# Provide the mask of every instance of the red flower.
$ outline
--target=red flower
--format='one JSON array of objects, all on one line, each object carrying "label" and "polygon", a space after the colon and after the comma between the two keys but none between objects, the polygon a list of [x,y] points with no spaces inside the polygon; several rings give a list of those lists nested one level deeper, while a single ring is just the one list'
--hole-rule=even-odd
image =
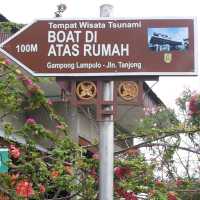
[{"label": "red flower", "polygon": [[9,152],[12,158],[17,159],[19,158],[21,153],[20,154],[20,149],[18,148],[14,145],[10,145],[9,150]]},{"label": "red flower", "polygon": [[55,170],[51,172],[51,176],[52,178],[56,178],[61,174],[57,171]]},{"label": "red flower", "polygon": [[26,124],[31,125],[37,124],[36,123],[35,119],[31,118],[29,118],[26,120]]},{"label": "red flower", "polygon": [[41,193],[45,193],[46,189],[44,185],[40,184],[39,187],[40,194]]},{"label": "red flower", "polygon": [[22,197],[26,197],[26,198],[31,196],[34,195],[34,190],[33,192],[32,184],[30,182],[23,180],[21,180],[16,186],[16,193],[17,195]]},{"label": "red flower", "polygon": [[168,192],[167,196],[168,198],[168,200],[177,200],[177,198],[174,192]]},{"label": "red flower", "polygon": [[125,200],[138,200],[138,199],[134,192],[125,192],[124,195]]},{"label": "red flower", "polygon": [[192,96],[189,102],[189,110],[191,114],[196,114],[198,111],[198,104],[197,100],[198,102],[197,96]]},{"label": "red flower", "polygon": [[129,168],[125,167],[115,167],[114,169],[114,173],[117,178],[122,179],[126,176],[124,175],[131,175],[131,172]]},{"label": "red flower", "polygon": [[34,82],[30,79],[25,79],[24,82],[27,86],[31,86],[33,83]]},{"label": "red flower", "polygon": [[27,77],[23,75],[22,75],[18,78],[20,78],[20,81],[21,79],[24,85],[25,86],[29,86],[29,87],[33,84],[32,80]]},{"label": "red flower", "polygon": [[116,189],[116,193],[117,193],[119,197],[123,197],[125,193],[123,189],[124,188],[118,188]]}]

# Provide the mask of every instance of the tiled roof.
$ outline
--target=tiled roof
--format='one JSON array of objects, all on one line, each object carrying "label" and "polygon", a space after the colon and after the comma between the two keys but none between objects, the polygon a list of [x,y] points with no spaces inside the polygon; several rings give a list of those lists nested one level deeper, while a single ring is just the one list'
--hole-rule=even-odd
[{"label": "tiled roof", "polygon": [[148,84],[144,82],[143,86],[144,92],[148,94],[153,101],[154,99],[155,104],[158,106],[165,106],[165,105],[162,101],[156,94],[149,86]]},{"label": "tiled roof", "polygon": [[8,19],[1,14],[0,15],[0,22],[8,22]]}]

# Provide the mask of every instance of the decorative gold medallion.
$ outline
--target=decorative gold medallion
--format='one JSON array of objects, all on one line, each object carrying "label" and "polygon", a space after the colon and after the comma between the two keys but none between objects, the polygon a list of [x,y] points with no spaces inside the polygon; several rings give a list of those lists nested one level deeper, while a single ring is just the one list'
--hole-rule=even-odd
[{"label": "decorative gold medallion", "polygon": [[133,99],[137,97],[139,92],[138,85],[136,82],[132,81],[124,81],[120,83],[118,87],[118,92],[121,98],[122,98],[127,101],[133,100]]},{"label": "decorative gold medallion", "polygon": [[76,93],[79,98],[83,100],[87,100],[91,99],[95,97],[97,93],[96,86],[94,83],[95,82],[89,81],[83,81],[79,83],[76,88]]},{"label": "decorative gold medallion", "polygon": [[172,54],[170,53],[165,53],[164,56],[164,62],[167,63],[171,63],[172,59]]}]

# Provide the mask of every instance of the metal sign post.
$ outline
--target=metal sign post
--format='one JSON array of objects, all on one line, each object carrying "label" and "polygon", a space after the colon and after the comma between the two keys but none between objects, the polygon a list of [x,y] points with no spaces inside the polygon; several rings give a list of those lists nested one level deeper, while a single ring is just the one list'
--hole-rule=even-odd
[{"label": "metal sign post", "polygon": [[[114,146],[114,128],[113,115],[108,116],[110,117],[107,116],[102,119],[105,121],[99,122],[100,136],[100,200],[112,200],[113,198],[113,166]],[[104,86],[103,97],[104,95],[104,101],[112,101],[113,99],[113,90],[114,86],[113,81],[110,81],[104,84]],[[108,109],[112,109],[112,107],[108,107]]]},{"label": "metal sign post", "polygon": [[[113,168],[114,146],[114,127],[113,116],[114,115],[104,116],[102,122],[99,122],[100,136],[100,200],[112,200],[113,198]],[[108,81],[103,83],[103,100],[106,101],[113,101],[114,82],[112,81]],[[100,8],[100,16],[103,17],[110,17],[112,12],[113,7],[110,5],[102,5]],[[112,110],[113,108],[112,106],[108,106],[103,109]]]}]

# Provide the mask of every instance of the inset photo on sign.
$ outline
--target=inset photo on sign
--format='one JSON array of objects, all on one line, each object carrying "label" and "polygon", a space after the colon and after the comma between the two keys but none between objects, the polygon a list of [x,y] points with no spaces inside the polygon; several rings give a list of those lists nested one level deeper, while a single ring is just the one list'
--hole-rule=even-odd
[{"label": "inset photo on sign", "polygon": [[163,52],[178,51],[186,51],[189,47],[189,34],[188,27],[168,27],[164,28],[148,28],[148,48],[156,52],[160,52],[165,51]]}]

